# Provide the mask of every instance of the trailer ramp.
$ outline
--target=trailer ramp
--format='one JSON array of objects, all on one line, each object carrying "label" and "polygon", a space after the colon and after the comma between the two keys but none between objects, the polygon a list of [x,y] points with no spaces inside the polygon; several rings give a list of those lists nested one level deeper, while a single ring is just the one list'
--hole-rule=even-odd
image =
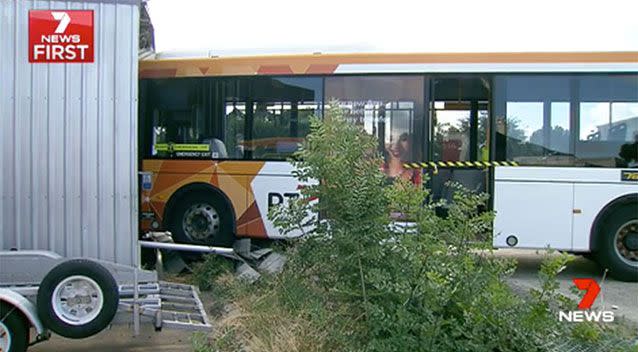
[{"label": "trailer ramp", "polygon": [[[120,285],[120,308],[132,314],[137,303],[140,317],[151,321],[157,330],[164,328],[194,331],[212,331],[212,326],[208,318],[204,307],[199,296],[199,292],[196,287],[190,285],[160,281],[153,283],[143,283],[138,285],[138,299],[135,298],[135,285]],[[135,315],[131,314],[134,320]]]}]

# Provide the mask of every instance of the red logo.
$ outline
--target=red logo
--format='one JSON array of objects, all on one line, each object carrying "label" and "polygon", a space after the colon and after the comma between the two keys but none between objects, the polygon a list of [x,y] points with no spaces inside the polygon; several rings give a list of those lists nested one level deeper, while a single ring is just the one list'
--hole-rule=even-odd
[{"label": "red logo", "polygon": [[30,10],[29,15],[29,63],[68,63],[72,62],[83,63],[94,61],[94,19],[92,10]]},{"label": "red logo", "polygon": [[585,290],[586,292],[581,300],[578,305],[578,308],[582,310],[590,309],[598,295],[600,291],[600,287],[595,280],[586,278],[577,278],[572,280],[576,287],[580,290]]}]

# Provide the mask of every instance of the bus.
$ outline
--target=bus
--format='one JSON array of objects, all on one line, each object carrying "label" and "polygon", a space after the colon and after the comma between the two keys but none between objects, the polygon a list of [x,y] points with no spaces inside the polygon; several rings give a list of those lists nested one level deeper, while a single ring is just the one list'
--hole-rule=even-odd
[{"label": "bus", "polygon": [[268,208],[298,196],[301,187],[291,174],[293,166],[287,161],[309,131],[309,117],[322,115],[327,104],[340,104],[350,121],[377,137],[385,162],[382,168],[389,180],[400,178],[419,182],[425,172],[434,198],[444,199],[452,196],[447,181],[456,181],[473,190],[490,193],[490,205],[495,211],[493,242],[495,248],[553,248],[561,251],[590,254],[617,279],[638,281],[638,52],[530,53],[312,54],[183,58],[161,56],[139,62],[139,106],[142,183],[140,212],[142,230],[170,230],[177,242],[231,246],[235,238],[278,239],[299,234],[281,234],[267,218]]}]

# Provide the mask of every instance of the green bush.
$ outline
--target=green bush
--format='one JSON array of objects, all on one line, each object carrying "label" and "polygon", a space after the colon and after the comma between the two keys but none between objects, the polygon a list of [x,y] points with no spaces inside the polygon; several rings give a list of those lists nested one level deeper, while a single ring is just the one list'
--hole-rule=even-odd
[{"label": "green bush", "polygon": [[[489,237],[493,216],[491,212],[482,211],[488,195],[471,193],[457,184],[448,184],[454,195],[452,202],[433,202],[427,189],[400,181],[388,186],[379,167],[383,161],[375,151],[376,141],[357,127],[345,121],[340,110],[332,108],[325,122],[313,120],[311,133],[300,152],[297,177],[302,181],[321,180],[318,184],[304,188],[302,197],[292,206],[275,210],[271,216],[283,230],[300,227],[299,219],[307,218],[308,214],[322,214],[321,223],[298,243],[298,255],[290,259],[297,269],[316,279],[328,300],[351,306],[362,327],[351,340],[351,350],[362,346],[371,351],[495,351],[538,351],[546,338],[561,333],[554,316],[539,303],[527,304],[511,292],[504,279],[514,271],[513,263],[491,256]],[[397,213],[415,223],[412,229],[393,229],[391,214]],[[446,217],[436,216],[436,208],[445,208]],[[319,202],[307,202],[316,196]]]},{"label": "green bush", "polygon": [[[541,289],[524,299],[512,292],[505,279],[515,270],[515,263],[492,256],[490,236],[493,213],[483,210],[488,195],[473,193],[456,184],[448,184],[454,196],[452,202],[432,201],[429,191],[418,185],[399,181],[389,185],[380,169],[382,158],[376,151],[377,142],[358,127],[345,121],[342,111],[333,107],[327,111],[325,122],[312,119],[310,135],[296,156],[297,179],[312,184],[302,190],[302,196],[285,207],[275,207],[269,216],[283,232],[302,229],[305,233],[287,252],[289,262],[281,275],[263,280],[241,299],[239,324],[222,324],[223,334],[212,340],[213,349],[224,351],[225,335],[240,339],[242,350],[294,351],[543,351],[548,349],[548,341],[561,340],[575,336],[592,342],[600,337],[585,327],[570,335],[565,324],[559,324],[552,307],[554,301],[567,305],[571,303],[557,295],[556,275],[569,259],[563,256],[547,261],[540,273]],[[411,219],[412,227],[397,227],[390,214],[400,214],[400,218]],[[445,216],[436,216],[439,209],[445,209]],[[266,326],[282,326],[274,330]]]}]

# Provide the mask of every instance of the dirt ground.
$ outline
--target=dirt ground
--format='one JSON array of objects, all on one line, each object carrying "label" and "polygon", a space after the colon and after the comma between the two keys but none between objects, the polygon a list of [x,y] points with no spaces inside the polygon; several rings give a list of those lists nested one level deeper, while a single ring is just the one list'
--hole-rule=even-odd
[{"label": "dirt ground", "polygon": [[28,351],[31,352],[113,352],[117,351],[138,352],[184,352],[192,350],[190,338],[192,333],[186,331],[172,330],[164,330],[160,332],[155,332],[151,326],[143,326],[140,336],[134,337],[132,327],[124,326],[115,326],[89,338],[78,340],[67,339],[57,336],[53,336],[51,340],[35,346]]}]

